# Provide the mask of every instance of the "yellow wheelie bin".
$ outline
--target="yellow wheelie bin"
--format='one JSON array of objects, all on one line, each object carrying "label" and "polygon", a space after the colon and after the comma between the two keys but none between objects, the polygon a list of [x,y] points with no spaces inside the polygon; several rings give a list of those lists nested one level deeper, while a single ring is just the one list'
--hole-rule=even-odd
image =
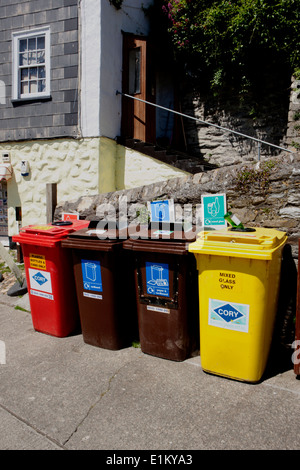
[{"label": "yellow wheelie bin", "polygon": [[194,243],[189,244],[188,250],[196,256],[198,274],[200,330],[200,352],[202,369],[207,372],[241,381],[252,382],[259,382],[265,370],[270,350],[278,300],[282,251],[287,239],[286,233],[272,229],[256,228],[239,231],[230,228],[221,230],[202,232]]}]

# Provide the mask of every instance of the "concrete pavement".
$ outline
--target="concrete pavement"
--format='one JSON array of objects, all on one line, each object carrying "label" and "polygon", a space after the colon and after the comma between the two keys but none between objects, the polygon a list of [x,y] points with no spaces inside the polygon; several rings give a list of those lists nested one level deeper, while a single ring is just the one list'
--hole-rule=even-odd
[{"label": "concrete pavement", "polygon": [[16,304],[26,305],[26,297],[20,299],[1,294],[0,299],[0,345],[2,349],[0,356],[0,450],[106,450],[107,458],[122,456],[122,451],[133,451],[150,450],[156,454],[163,450],[176,455],[187,455],[190,450],[291,449],[300,449],[300,385],[289,361],[287,368],[273,367],[261,383],[255,385],[242,383],[203,373],[199,355],[180,363],[149,356],[132,347],[118,351],[104,350],[85,344],[81,334],[63,338],[56,338],[34,331],[30,313],[15,308]]}]

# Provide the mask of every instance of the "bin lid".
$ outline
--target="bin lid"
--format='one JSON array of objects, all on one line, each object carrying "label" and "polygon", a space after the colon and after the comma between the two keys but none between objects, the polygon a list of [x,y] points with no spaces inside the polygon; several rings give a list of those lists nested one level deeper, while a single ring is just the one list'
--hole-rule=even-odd
[{"label": "bin lid", "polygon": [[287,239],[286,232],[279,231],[274,229],[269,229],[257,227],[253,231],[245,232],[233,231],[229,228],[222,230],[210,231],[208,232],[204,231],[199,234],[196,241],[188,246],[189,251],[194,253],[224,256],[230,256],[243,258],[268,259],[272,259],[273,252],[286,243]]},{"label": "bin lid", "polygon": [[127,227],[120,229],[114,224],[105,223],[100,225],[98,221],[90,221],[89,226],[69,234],[67,238],[63,240],[62,247],[67,248],[101,251],[110,251],[122,244],[123,240],[127,238]]},{"label": "bin lid", "polygon": [[[152,252],[174,254],[188,254],[187,246],[196,240],[197,232],[195,231],[195,227],[191,226],[189,230],[184,230],[183,224],[161,225],[151,224],[148,229],[140,232],[137,230],[129,231],[129,239],[123,243],[123,248],[135,251]],[[134,233],[139,235],[131,235]]]},{"label": "bin lid", "polygon": [[21,228],[19,234],[12,237],[13,241],[18,242],[21,244],[27,244],[41,246],[52,247],[66,237],[71,233],[88,226],[89,221],[83,220],[77,220],[73,221],[61,221],[55,222],[51,224],[39,224],[26,226]]}]

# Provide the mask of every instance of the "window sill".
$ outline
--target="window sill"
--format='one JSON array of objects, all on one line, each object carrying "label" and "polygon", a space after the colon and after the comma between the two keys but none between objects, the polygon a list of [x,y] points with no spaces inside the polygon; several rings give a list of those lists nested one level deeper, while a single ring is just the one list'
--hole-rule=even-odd
[{"label": "window sill", "polygon": [[21,98],[11,99],[11,103],[14,105],[19,105],[24,103],[25,104],[29,102],[35,102],[46,101],[51,100],[51,96],[50,94],[48,95],[43,95],[39,96],[37,95],[30,97]]}]

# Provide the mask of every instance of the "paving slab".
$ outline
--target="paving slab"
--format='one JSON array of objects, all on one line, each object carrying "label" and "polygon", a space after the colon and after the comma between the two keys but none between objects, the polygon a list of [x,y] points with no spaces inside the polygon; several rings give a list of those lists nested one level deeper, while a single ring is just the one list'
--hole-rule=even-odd
[{"label": "paving slab", "polygon": [[130,347],[114,352],[85,344],[81,333],[65,338],[57,338],[37,332],[33,329],[30,312],[14,308],[18,300],[2,295],[0,299],[0,345],[5,346],[5,359],[0,353],[0,450],[103,450],[114,456],[127,451],[139,452],[144,450],[177,452],[201,450],[292,450],[300,448],[300,382],[294,374],[291,361],[283,367],[272,367],[259,384],[248,384],[205,373],[201,367],[201,359],[199,355],[182,362],[170,361],[144,354],[140,348]]}]

